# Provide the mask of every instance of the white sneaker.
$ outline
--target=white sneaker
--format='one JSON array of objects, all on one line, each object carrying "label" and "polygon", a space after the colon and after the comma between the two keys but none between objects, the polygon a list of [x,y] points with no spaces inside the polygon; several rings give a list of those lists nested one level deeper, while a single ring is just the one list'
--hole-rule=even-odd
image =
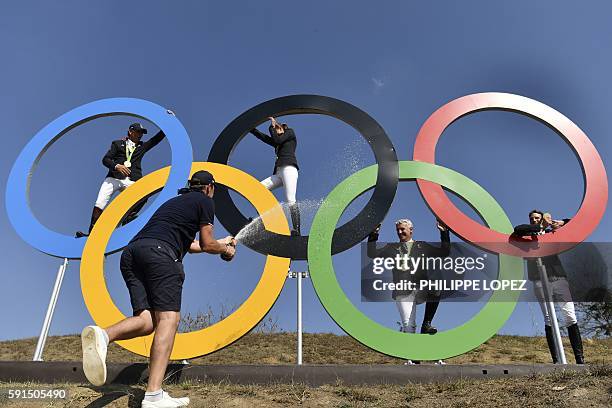
[{"label": "white sneaker", "polygon": [[81,334],[83,357],[83,370],[88,380],[95,386],[102,386],[106,382],[107,372],[105,359],[107,354],[107,346],[106,339],[103,332],[103,329],[97,326],[86,326],[83,330]]},{"label": "white sneaker", "polygon": [[447,363],[442,360],[438,360],[435,364],[436,365],[446,365]]},{"label": "white sneaker", "polygon": [[143,408],[168,408],[181,407],[188,406],[190,401],[188,397],[178,398],[174,398],[170,397],[168,393],[164,391],[162,394],[162,399],[154,402],[143,400],[141,406]]}]

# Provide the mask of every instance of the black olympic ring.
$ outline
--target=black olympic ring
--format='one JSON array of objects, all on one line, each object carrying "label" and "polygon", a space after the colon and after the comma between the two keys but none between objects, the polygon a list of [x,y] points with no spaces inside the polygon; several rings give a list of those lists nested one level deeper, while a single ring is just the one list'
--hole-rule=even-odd
[{"label": "black olympic ring", "polygon": [[[208,161],[224,164],[228,164],[229,157],[237,145],[251,129],[265,122],[270,115],[274,117],[297,114],[321,114],[331,116],[344,122],[356,129],[368,143],[374,154],[378,167],[377,179],[372,196],[360,213],[354,218],[334,231],[332,246],[332,254],[337,254],[350,248],[361,241],[383,220],[395,197],[399,175],[396,151],[382,126],[364,111],[344,101],[330,97],[315,95],[291,95],[277,98],[263,102],[241,114],[224,129],[215,141],[208,156]],[[271,255],[306,261],[308,236],[288,236],[266,231],[262,223],[259,219],[256,225],[256,240],[244,242],[246,246],[262,254]],[[217,218],[230,234],[236,235],[249,221],[237,208],[225,186],[218,185],[214,197]]]}]

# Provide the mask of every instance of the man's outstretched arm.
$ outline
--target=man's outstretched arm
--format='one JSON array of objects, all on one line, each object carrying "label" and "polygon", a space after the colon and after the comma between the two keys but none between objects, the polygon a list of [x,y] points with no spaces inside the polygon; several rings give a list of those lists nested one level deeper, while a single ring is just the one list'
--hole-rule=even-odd
[{"label": "man's outstretched arm", "polygon": [[158,144],[165,138],[165,134],[164,132],[160,130],[157,134],[142,144],[146,152],[147,151],[154,147]]},{"label": "man's outstretched arm", "polygon": [[440,247],[438,247],[425,243],[427,247],[428,256],[435,257],[445,257],[449,256],[451,248],[450,239],[450,232],[447,226],[440,222],[442,221],[437,221],[437,227],[440,232],[440,239],[441,243]]},{"label": "man's outstretched arm", "polygon": [[380,223],[368,236],[366,251],[367,257],[371,259],[379,257],[393,256],[397,249],[397,245],[384,245],[379,248],[377,242],[379,237],[379,233],[381,226]]},{"label": "man's outstretched arm", "polygon": [[542,227],[538,224],[521,224],[519,225],[514,227],[514,230],[512,235],[521,237],[526,236],[532,236],[536,235],[541,231]]},{"label": "man's outstretched arm", "polygon": [[235,240],[230,236],[220,240],[215,240],[213,232],[213,226],[209,224],[201,226],[199,240],[194,240],[190,246],[189,251],[191,253],[200,253],[204,252],[214,254],[224,254],[228,256],[233,256],[235,252]]},{"label": "man's outstretched arm", "polygon": [[276,145],[271,137],[258,130],[257,128],[254,128],[250,130],[251,135],[252,134],[260,140],[269,145],[273,147],[276,147]]}]

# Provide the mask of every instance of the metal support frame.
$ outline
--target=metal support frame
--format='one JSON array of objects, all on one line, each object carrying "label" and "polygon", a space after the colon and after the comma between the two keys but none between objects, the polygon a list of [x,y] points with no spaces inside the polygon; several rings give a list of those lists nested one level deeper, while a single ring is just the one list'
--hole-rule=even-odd
[{"label": "metal support frame", "polygon": [[35,351],[33,358],[33,361],[43,361],[42,355],[48,335],[56,304],[58,299],[60,290],[68,263],[68,258],[64,258],[62,265],[59,267],[47,310],[46,315],[41,330]]},{"label": "metal support frame", "polygon": [[302,335],[303,331],[302,318],[302,279],[310,277],[308,271],[303,272],[289,271],[288,273],[288,277],[297,279],[297,365],[303,365],[303,353],[302,351],[303,347]]},{"label": "metal support frame", "polygon": [[559,360],[561,364],[567,364],[567,362],[564,350],[560,331],[557,319],[555,307],[553,301],[546,270],[541,258],[536,258],[536,264],[538,268],[545,302],[544,303],[550,319],[553,331],[553,337]]}]

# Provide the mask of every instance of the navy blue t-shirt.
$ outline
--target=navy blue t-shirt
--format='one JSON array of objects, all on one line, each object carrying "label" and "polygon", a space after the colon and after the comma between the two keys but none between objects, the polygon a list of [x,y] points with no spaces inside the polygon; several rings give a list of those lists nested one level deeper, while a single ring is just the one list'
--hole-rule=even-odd
[{"label": "navy blue t-shirt", "polygon": [[161,205],[152,217],[138,234],[133,238],[131,242],[141,239],[148,238],[161,240],[169,244],[175,251],[177,255],[181,259],[188,250],[196,235],[199,232],[202,225],[213,225],[214,219],[214,202],[210,197],[199,191],[192,191],[171,199]]}]

